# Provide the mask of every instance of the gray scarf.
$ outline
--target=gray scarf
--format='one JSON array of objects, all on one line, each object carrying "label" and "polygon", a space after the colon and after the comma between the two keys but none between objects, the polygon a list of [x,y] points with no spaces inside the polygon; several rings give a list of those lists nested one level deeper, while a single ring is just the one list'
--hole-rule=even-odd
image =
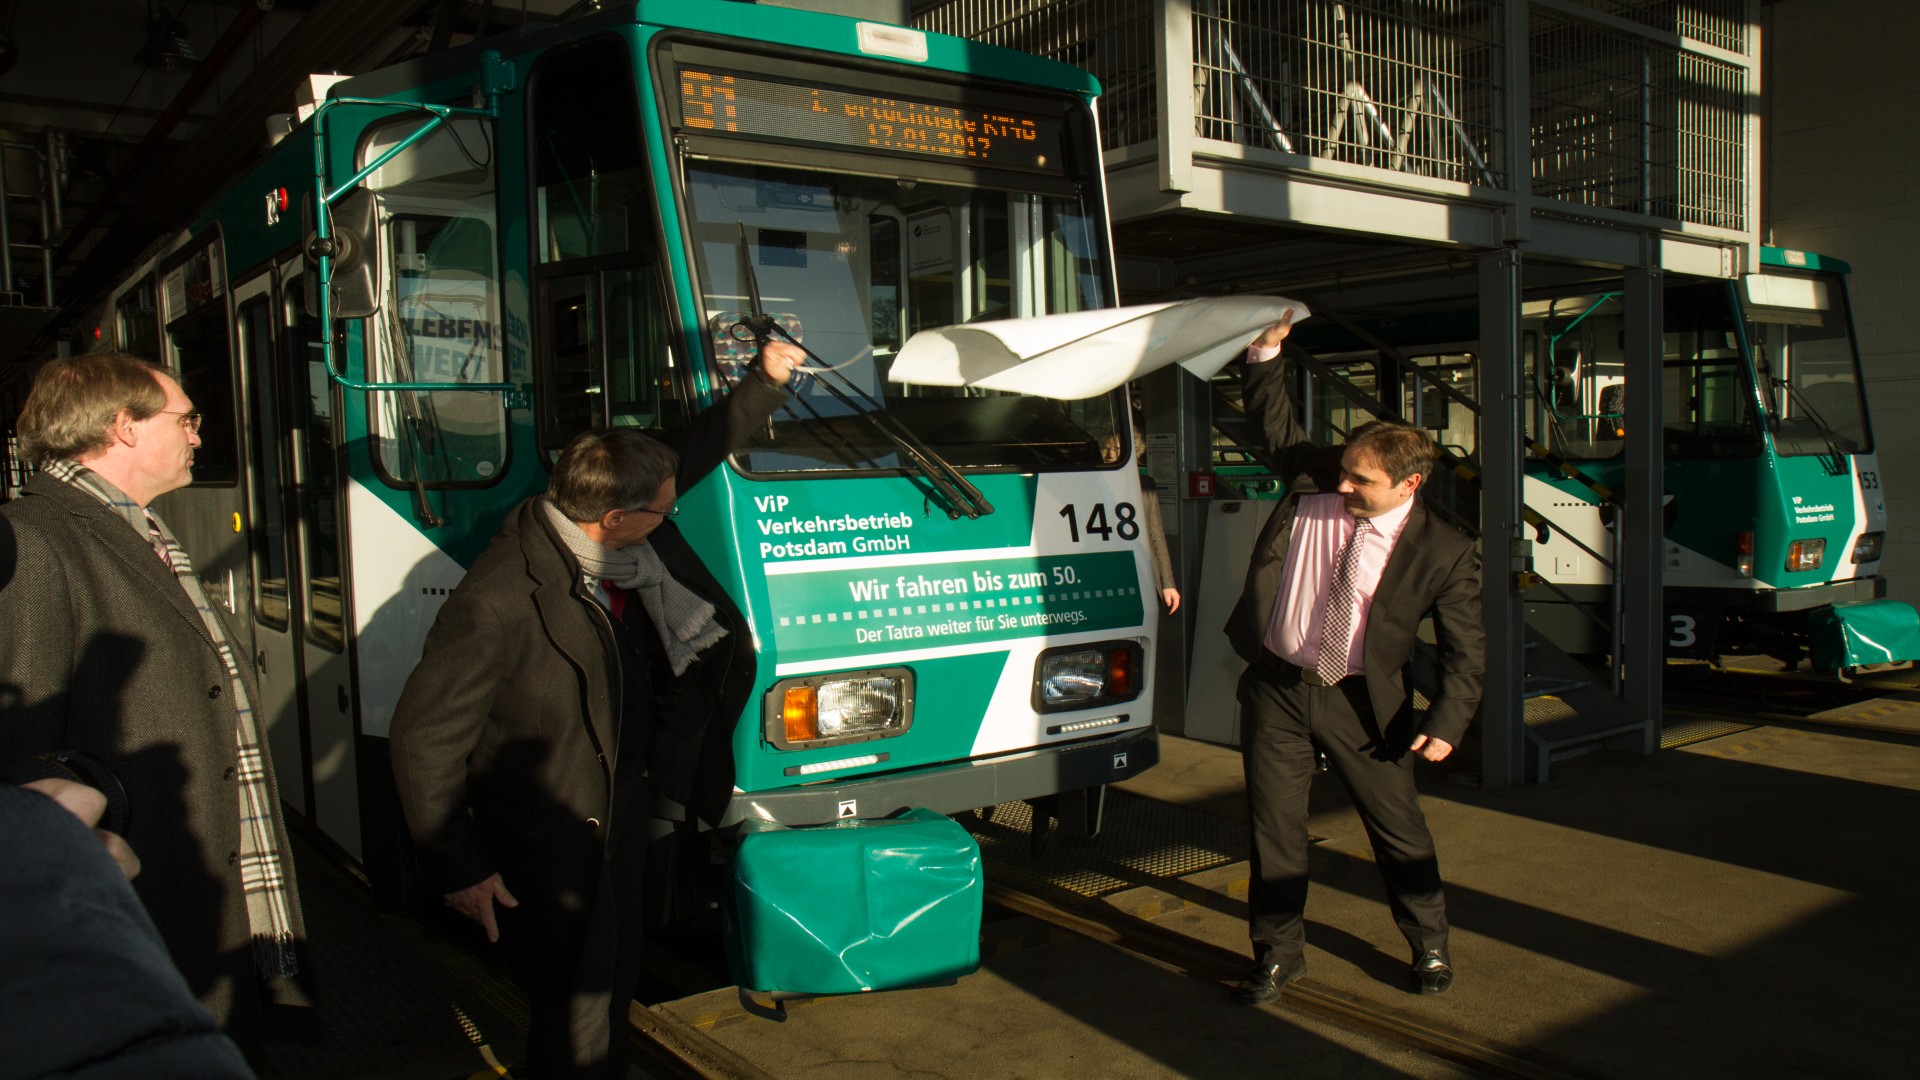
[{"label": "gray scarf", "polygon": [[593,540],[542,495],[539,507],[588,577],[635,592],[665,647],[673,674],[682,675],[700,653],[720,640],[728,631],[715,621],[715,607],[678,582],[669,572],[655,550],[646,542],[623,548],[609,548]]}]

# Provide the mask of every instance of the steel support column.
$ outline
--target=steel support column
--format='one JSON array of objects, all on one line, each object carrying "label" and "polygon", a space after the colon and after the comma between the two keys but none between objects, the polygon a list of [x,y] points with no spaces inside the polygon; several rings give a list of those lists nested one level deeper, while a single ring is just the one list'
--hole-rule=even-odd
[{"label": "steel support column", "polygon": [[1509,787],[1524,783],[1525,608],[1513,578],[1528,550],[1521,517],[1524,456],[1522,446],[1521,258],[1514,248],[1504,248],[1479,256],[1481,418],[1483,594],[1487,644],[1487,672],[1480,718],[1482,786]]},{"label": "steel support column", "polygon": [[1193,189],[1193,150],[1195,142],[1194,61],[1191,0],[1165,0],[1160,6],[1160,18],[1155,25],[1156,69],[1156,88],[1160,97],[1158,122],[1156,126],[1159,191],[1183,193]]},{"label": "steel support column", "polygon": [[1637,747],[1630,746],[1631,735],[1609,743],[1616,748],[1652,754],[1659,746],[1666,624],[1662,604],[1662,571],[1664,560],[1663,332],[1663,272],[1644,266],[1624,270],[1626,333],[1626,413],[1624,507],[1618,575],[1621,589],[1622,647],[1622,700],[1633,715],[1647,720]]}]

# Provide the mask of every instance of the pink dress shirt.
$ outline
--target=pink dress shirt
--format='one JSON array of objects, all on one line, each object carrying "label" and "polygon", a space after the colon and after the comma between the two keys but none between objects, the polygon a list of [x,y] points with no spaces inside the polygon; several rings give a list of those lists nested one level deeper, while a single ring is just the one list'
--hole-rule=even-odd
[{"label": "pink dress shirt", "polygon": [[[1266,650],[1306,670],[1315,668],[1319,659],[1325,597],[1339,555],[1355,531],[1354,518],[1346,509],[1344,497],[1336,493],[1305,495],[1299,498],[1282,578],[1263,642]],[[1357,611],[1352,623],[1348,654],[1348,674],[1361,674],[1367,621],[1381,575],[1412,511],[1412,500],[1373,519],[1375,530],[1362,540],[1354,585]],[[1266,362],[1278,354],[1281,349],[1249,346],[1248,362]]]},{"label": "pink dress shirt", "polygon": [[[1325,597],[1339,554],[1355,532],[1354,517],[1347,511],[1343,496],[1335,493],[1306,495],[1299,499],[1281,582],[1264,639],[1266,649],[1303,669],[1313,670],[1319,660]],[[1361,539],[1354,584],[1356,615],[1351,625],[1347,674],[1361,674],[1366,623],[1381,576],[1413,509],[1411,500],[1373,519],[1375,530]]]}]

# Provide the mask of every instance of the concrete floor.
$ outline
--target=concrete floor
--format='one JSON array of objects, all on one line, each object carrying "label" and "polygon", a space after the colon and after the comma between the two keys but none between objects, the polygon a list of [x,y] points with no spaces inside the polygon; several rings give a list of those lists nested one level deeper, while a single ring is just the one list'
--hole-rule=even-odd
[{"label": "concrete floor", "polygon": [[[1646,758],[1597,753],[1556,766],[1552,785],[1494,792],[1450,783],[1437,769],[1422,783],[1448,889],[1457,984],[1447,996],[1423,999],[1403,991],[1407,956],[1385,908],[1365,837],[1336,780],[1317,783],[1311,828],[1318,837],[1308,918],[1308,979],[1327,989],[1383,1003],[1581,1074],[1615,1077],[1910,1077],[1920,1056],[1912,979],[1920,957],[1906,917],[1920,891],[1920,738],[1836,729],[1762,727]],[[662,1006],[776,1077],[813,1078],[1289,1077],[1462,1076],[1458,1067],[1312,1018],[1283,1002],[1254,1010],[1231,1005],[1224,986],[1057,934],[1039,946],[989,951],[981,971],[952,987],[803,1003],[782,1024],[742,1016],[725,993]],[[1245,950],[1245,863],[1235,861],[1102,899],[1221,949]],[[1127,792],[1238,821],[1243,812],[1238,756],[1232,749],[1168,737],[1160,766],[1124,787]],[[1018,920],[989,931],[1018,935]]]}]

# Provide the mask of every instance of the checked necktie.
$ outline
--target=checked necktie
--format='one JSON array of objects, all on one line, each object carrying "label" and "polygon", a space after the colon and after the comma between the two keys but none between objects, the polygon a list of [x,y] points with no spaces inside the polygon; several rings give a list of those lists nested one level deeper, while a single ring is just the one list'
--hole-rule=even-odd
[{"label": "checked necktie", "polygon": [[1375,529],[1369,518],[1356,518],[1354,533],[1339,555],[1334,576],[1326,597],[1316,673],[1330,686],[1347,675],[1350,636],[1355,612],[1355,580],[1363,538]]}]

